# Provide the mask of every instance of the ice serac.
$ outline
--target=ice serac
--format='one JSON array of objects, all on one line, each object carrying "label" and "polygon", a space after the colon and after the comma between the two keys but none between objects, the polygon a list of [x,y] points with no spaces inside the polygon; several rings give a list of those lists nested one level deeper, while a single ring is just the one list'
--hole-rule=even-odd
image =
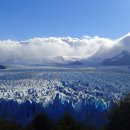
[{"label": "ice serac", "polygon": [[65,68],[60,71],[60,68],[56,69],[51,66],[50,68],[46,68],[43,66],[32,66],[14,65],[12,66],[8,66],[7,69],[1,70],[0,71],[0,116],[8,118],[10,120],[16,120],[20,123],[24,125],[30,121],[37,113],[45,111],[49,114],[49,116],[56,120],[66,111],[70,112],[72,114],[79,120],[89,124],[94,124],[98,127],[106,122],[106,113],[113,103],[123,97],[126,93],[130,91],[130,79],[129,81],[130,73],[125,68],[123,72],[121,71],[99,70],[91,70],[93,69],[87,70],[82,71],[81,67],[78,71],[77,66],[74,72],[69,67],[69,71]]}]

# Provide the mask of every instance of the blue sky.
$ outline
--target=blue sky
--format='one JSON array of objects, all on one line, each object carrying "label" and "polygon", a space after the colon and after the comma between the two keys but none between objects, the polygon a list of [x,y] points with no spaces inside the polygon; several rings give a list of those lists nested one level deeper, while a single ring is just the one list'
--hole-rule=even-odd
[{"label": "blue sky", "polygon": [[97,35],[103,37],[114,38],[118,38],[130,32],[130,0],[0,0],[0,39],[24,40],[35,37],[47,37],[51,36],[56,37],[64,37],[68,36],[75,37],[81,37],[84,35],[94,36]]}]

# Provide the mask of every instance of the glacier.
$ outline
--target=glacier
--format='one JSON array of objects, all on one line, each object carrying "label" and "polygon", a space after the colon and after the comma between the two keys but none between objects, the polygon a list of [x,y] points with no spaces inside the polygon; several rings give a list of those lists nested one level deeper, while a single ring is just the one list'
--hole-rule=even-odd
[{"label": "glacier", "polygon": [[93,124],[97,127],[99,127],[103,124],[107,122],[106,115],[107,117],[107,113],[113,104],[114,103],[119,100],[127,94],[130,90],[130,69],[126,67],[106,67],[88,68],[84,66],[83,67],[79,66],[66,66],[62,67],[58,66],[26,65],[5,65],[7,69],[0,69],[0,117],[6,118],[10,120],[16,120],[19,124],[25,125],[30,122],[35,115],[40,112],[47,112],[49,116],[55,120],[61,117],[64,112],[67,111],[73,115],[79,120],[87,124]]}]

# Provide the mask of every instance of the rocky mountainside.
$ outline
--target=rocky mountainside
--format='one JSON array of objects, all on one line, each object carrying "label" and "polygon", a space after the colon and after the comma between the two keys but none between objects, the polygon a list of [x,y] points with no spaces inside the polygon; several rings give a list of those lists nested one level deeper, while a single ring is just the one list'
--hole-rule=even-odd
[{"label": "rocky mountainside", "polygon": [[103,61],[103,65],[108,66],[129,66],[130,64],[130,52],[126,51],[121,52],[120,54],[108,59],[106,59]]}]

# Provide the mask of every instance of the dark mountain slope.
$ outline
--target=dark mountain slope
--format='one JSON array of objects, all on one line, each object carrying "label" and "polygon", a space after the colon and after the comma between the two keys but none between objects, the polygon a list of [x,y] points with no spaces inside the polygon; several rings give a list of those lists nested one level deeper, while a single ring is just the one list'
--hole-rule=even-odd
[{"label": "dark mountain slope", "polygon": [[103,61],[103,65],[108,66],[129,66],[130,64],[130,52],[126,51],[121,52],[120,54],[108,59],[106,59]]}]

